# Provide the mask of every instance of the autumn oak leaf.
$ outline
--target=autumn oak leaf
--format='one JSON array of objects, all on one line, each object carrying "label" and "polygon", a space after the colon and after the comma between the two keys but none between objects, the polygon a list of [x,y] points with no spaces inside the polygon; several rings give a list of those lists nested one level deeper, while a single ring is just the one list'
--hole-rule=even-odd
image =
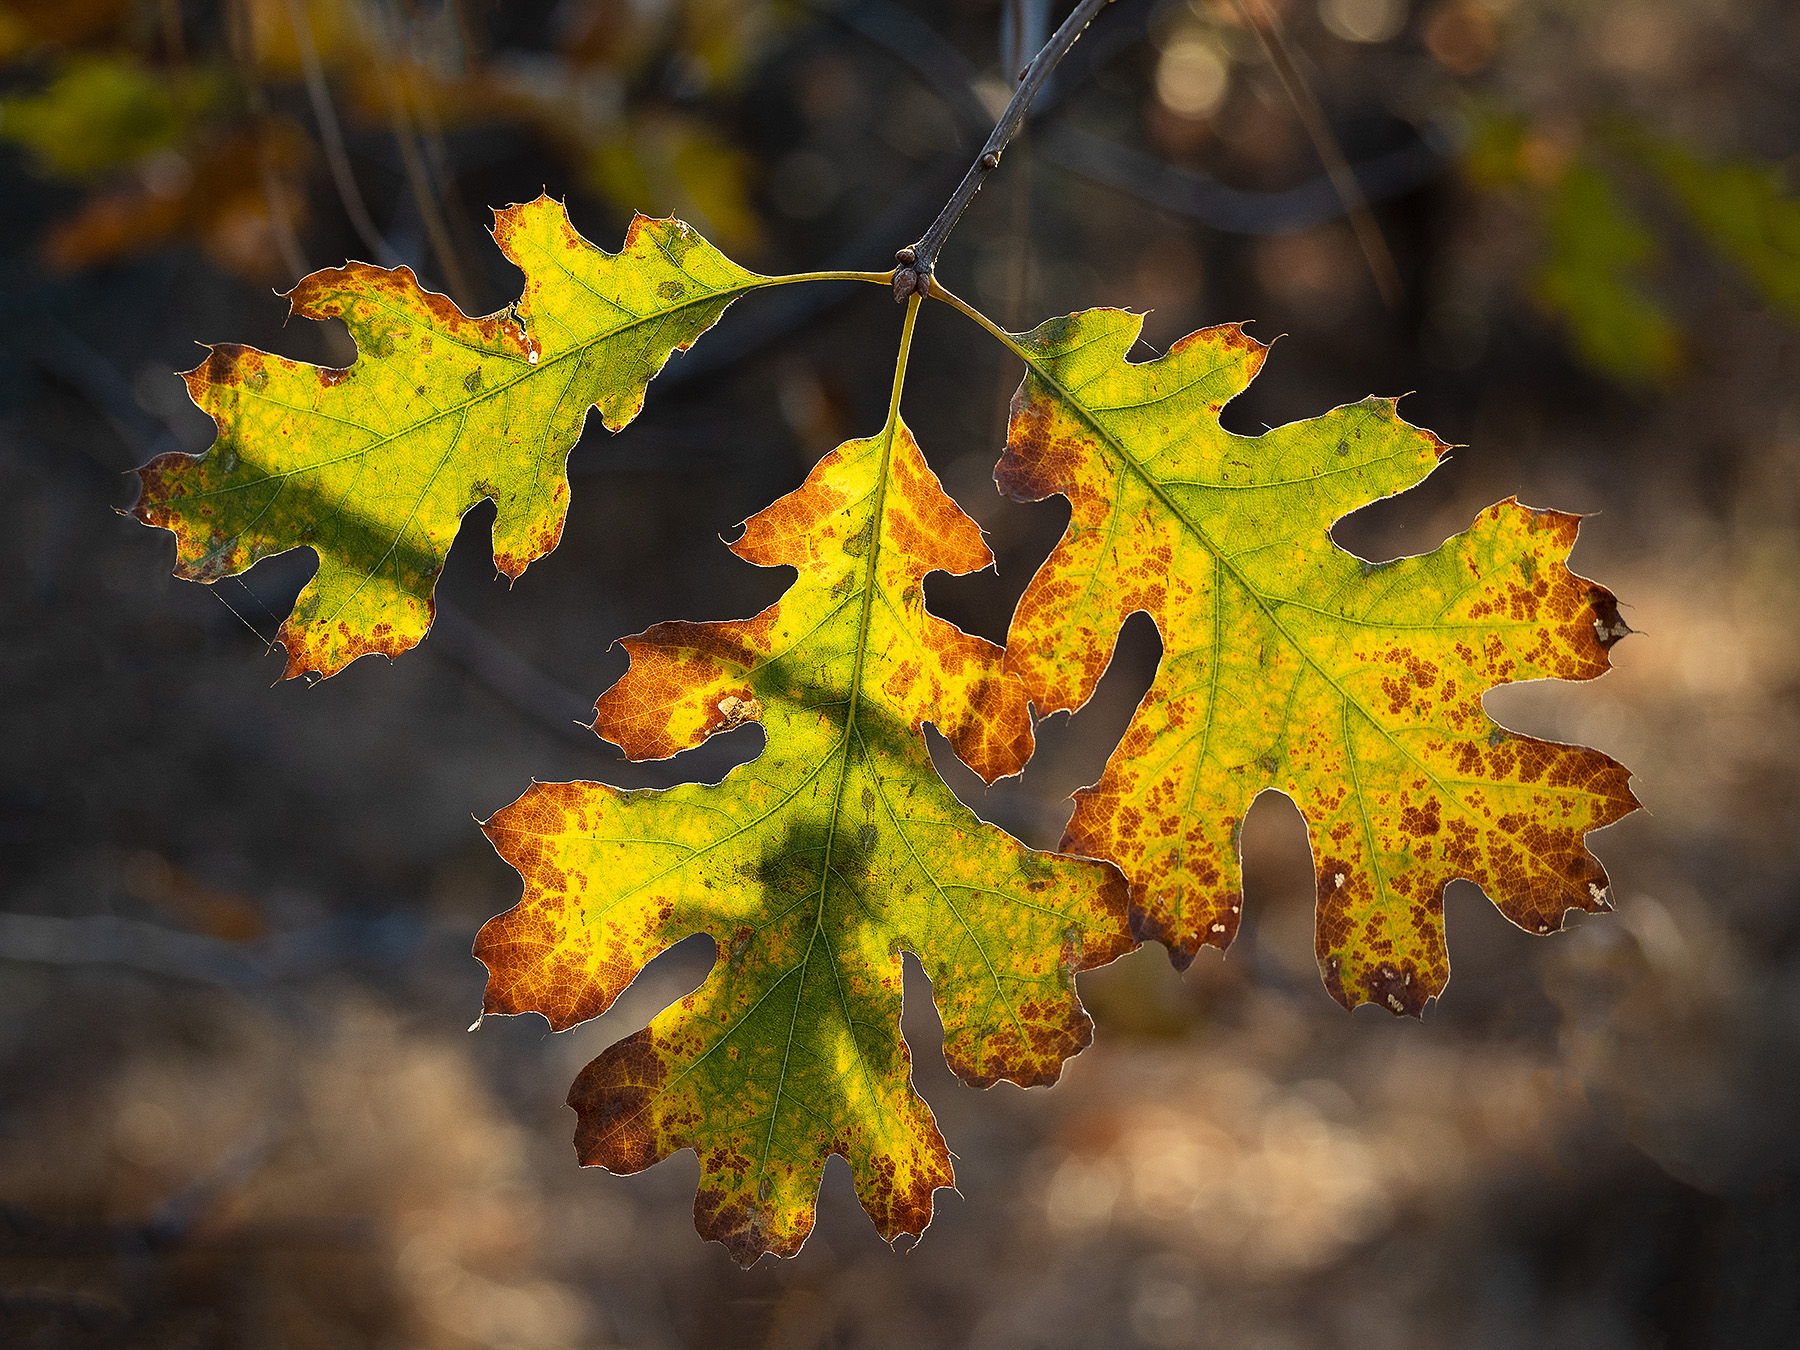
[{"label": "autumn oak leaf", "polygon": [[422,289],[411,270],[354,262],[307,276],[288,296],[295,316],[342,319],[357,343],[358,359],[346,369],[326,369],[234,344],[220,345],[185,378],[191,398],[216,420],[217,438],[205,455],[165,454],[144,467],[136,517],[177,535],[176,576],[204,582],[242,571],[261,558],[307,544],[320,564],[277,636],[288,652],[286,675],[333,674],[367,652],[396,656],[416,645],[431,627],[435,583],[464,513],[485,497],[496,503],[492,553],[499,570],[514,579],[560,540],[568,502],[567,459],[591,406],[615,432],[638,414],[648,384],[674,351],[687,348],[739,294],[769,282],[734,265],[683,222],[636,217],[619,254],[607,254],[578,235],[560,202],[544,197],[495,212],[494,238],[525,275],[524,294],[514,305],[484,318],[467,317],[450,299]]},{"label": "autumn oak leaf", "polygon": [[625,642],[631,667],[598,702],[596,730],[635,758],[661,758],[752,719],[766,730],[766,750],[716,785],[629,792],[594,783],[538,784],[486,823],[488,837],[525,880],[522,903],[483,927],[475,952],[490,969],[485,1012],[539,1012],[560,1030],[602,1013],[654,955],[694,932],[713,935],[718,956],[705,984],[587,1065],[571,1091],[580,1161],[628,1174],[690,1146],[702,1160],[695,1224],[741,1263],[798,1250],[811,1228],[823,1164],[833,1152],[849,1161],[859,1197],[885,1239],[923,1232],[937,1188],[952,1184],[951,1160],[929,1108],[911,1087],[909,1050],[900,1033],[903,951],[917,954],[931,980],[950,1065],[968,1083],[1050,1084],[1091,1035],[1073,977],[1130,949],[1125,888],[1113,870],[1091,861],[1035,853],[962,807],[935,772],[920,727],[930,720],[985,781],[1018,771],[1032,749],[1025,690],[1003,671],[1001,649],[926,612],[921,584],[931,570],[966,574],[992,562],[978,528],[946,495],[897,415],[880,436],[846,443],[820,461],[801,487],[749,520],[732,550],[753,564],[796,567],[799,580],[777,603],[748,621],[661,624]]},{"label": "autumn oak leaf", "polygon": [[1335,546],[1328,531],[1346,513],[1421,482],[1447,450],[1438,438],[1399,419],[1394,400],[1372,399],[1247,438],[1223,430],[1219,412],[1257,373],[1268,349],[1232,324],[1194,332],[1154,361],[1127,362],[1142,317],[1101,308],[1053,320],[1007,342],[1027,365],[996,477],[1003,492],[1025,501],[1062,493],[1073,507],[1068,530],[1026,589],[1009,629],[1007,664],[1043,713],[1081,708],[1106,670],[1124,619],[1141,610],[1157,622],[1164,649],[1154,680],[1097,785],[1080,791],[1062,848],[1115,863],[1130,881],[1132,931],[1164,942],[1180,967],[1204,944],[1229,945],[1242,915],[1239,827],[1254,796],[1273,787],[1293,798],[1306,820],[1317,874],[1316,954],[1326,986],[1348,1008],[1367,1001],[1414,1016],[1448,981],[1442,892],[1453,878],[1474,880],[1512,922],[1535,934],[1561,929],[1566,910],[1608,908],[1607,878],[1583,837],[1636,808],[1625,768],[1599,752],[1510,733],[1483,711],[1484,691],[1515,680],[1593,678],[1608,668],[1608,649],[1627,632],[1611,593],[1567,570],[1578,518],[1503,500],[1433,552],[1374,566]]}]

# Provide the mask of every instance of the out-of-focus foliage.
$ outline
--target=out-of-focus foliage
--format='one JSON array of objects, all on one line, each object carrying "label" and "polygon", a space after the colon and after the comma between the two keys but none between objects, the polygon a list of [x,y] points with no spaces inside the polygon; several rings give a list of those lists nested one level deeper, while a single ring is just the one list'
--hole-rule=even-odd
[{"label": "out-of-focus foliage", "polygon": [[1529,289],[1541,307],[1565,323],[1576,354],[1593,369],[1628,383],[1643,383],[1671,375],[1681,363],[1682,326],[1656,284],[1669,250],[1664,236],[1676,220],[1667,207],[1678,207],[1699,239],[1746,276],[1762,300],[1790,321],[1800,325],[1800,200],[1790,193],[1779,167],[1743,162],[1712,164],[1679,142],[1653,137],[1634,124],[1615,121],[1572,142],[1538,134],[1523,120],[1484,109],[1475,116],[1464,168],[1471,182],[1483,190],[1519,192],[1532,201],[1542,234],[1540,260]]},{"label": "out-of-focus foliage", "polygon": [[1657,241],[1640,219],[1625,206],[1610,176],[1595,164],[1583,162],[1569,167],[1549,196],[1545,214],[1546,256],[1533,284],[1533,296],[1549,311],[1566,320],[1577,354],[1593,368],[1627,381],[1664,377],[1672,372],[1680,357],[1679,331],[1665,308],[1644,286],[1645,274],[1658,257]]},{"label": "out-of-focus foliage", "polygon": [[1565,324],[1577,355],[1592,368],[1632,384],[1670,375],[1681,358],[1680,334],[1675,321],[1648,285],[1661,254],[1657,239],[1639,213],[1626,202],[1608,169],[1562,142],[1535,135],[1527,121],[1484,105],[1473,109],[1463,172],[1483,191],[1518,191],[1531,196],[1544,235],[1538,265],[1529,287],[1533,300]]},{"label": "out-of-focus foliage", "polygon": [[1742,155],[1717,164],[1712,157],[1733,146],[1702,146],[1669,109],[1616,103],[1603,76],[1544,99],[1545,68],[1593,54],[1605,70],[1668,81],[1706,50],[1711,28],[1745,22],[1745,2],[1698,6],[1640,0],[1572,6],[1549,0],[1440,4],[1424,29],[1426,44],[1447,72],[1460,78],[1466,131],[1462,165],[1466,180],[1478,191],[1522,200],[1539,234],[1535,265],[1519,279],[1538,306],[1562,324],[1575,354],[1590,369],[1639,387],[1673,375],[1681,364],[1685,333],[1699,316],[1670,295],[1669,272],[1677,255],[1698,242],[1746,273],[1764,301],[1800,324],[1800,207],[1779,166]]},{"label": "out-of-focus foliage", "polygon": [[64,44],[104,44],[121,36],[133,14],[147,18],[150,8],[132,0],[9,0],[0,7],[0,60],[39,56],[45,49]]},{"label": "out-of-focus foliage", "polygon": [[44,259],[59,269],[74,270],[137,254],[175,240],[194,240],[220,266],[249,278],[281,278],[287,262],[272,223],[282,219],[290,230],[306,220],[308,207],[302,184],[305,172],[314,161],[314,147],[296,124],[282,119],[267,118],[252,122],[244,132],[188,144],[185,155],[168,149],[147,159],[138,170],[92,192],[74,213],[51,224],[43,240]]},{"label": "out-of-focus foliage", "polygon": [[[455,3],[418,7],[376,0],[231,0],[201,21],[174,4],[115,3],[15,4],[0,9],[0,74],[16,86],[0,103],[0,137],[23,146],[40,172],[87,185],[88,199],[46,230],[44,257],[58,268],[86,267],[183,237],[197,240],[220,264],[252,278],[291,281],[303,269],[300,228],[320,214],[309,205],[389,156],[405,161],[412,191],[436,204],[457,199],[444,138],[462,131],[499,127],[527,131],[560,148],[572,183],[585,184],[628,218],[637,203],[684,216],[735,253],[758,252],[763,234],[750,198],[758,173],[716,116],[779,26],[768,0],[684,0],[657,6],[598,0],[564,6],[554,19],[550,49],[484,52],[472,15]],[[447,275],[458,276],[457,261],[438,258]],[[357,253],[380,252],[364,234]],[[360,204],[345,199],[340,208],[353,218]]]},{"label": "out-of-focus foliage", "polygon": [[1800,325],[1800,198],[1794,197],[1781,170],[1765,165],[1748,163],[1708,164],[1679,144],[1665,143],[1648,145],[1642,152],[1709,243],[1744,270],[1766,302]]},{"label": "out-of-focus foliage", "polygon": [[[14,75],[0,115],[0,137],[23,146],[42,172],[86,185],[88,200],[46,229],[42,254],[56,268],[82,268],[186,238],[245,277],[289,283],[305,270],[309,242],[326,262],[348,254],[393,263],[371,231],[340,228],[362,208],[343,198],[344,185],[405,169],[406,191],[420,201],[433,262],[452,290],[464,282],[474,230],[446,141],[502,127],[554,147],[568,183],[599,196],[622,221],[640,207],[685,218],[735,256],[757,259],[788,221],[764,219],[766,206],[799,220],[827,199],[840,172],[812,146],[765,164],[745,145],[739,98],[770,45],[835,8],[856,17],[904,5],[784,6],[772,0],[572,0],[526,41],[496,43],[479,15],[461,4],[414,5],[392,0],[232,0],[207,19],[151,0],[84,0],[66,7],[34,1],[0,8],[0,72]],[[1738,137],[1707,133],[1705,119],[1608,98],[1613,74],[1671,84],[1754,0],[1695,7],[1666,0],[1321,0],[1265,7],[1302,60],[1354,53],[1373,94],[1413,122],[1462,121],[1464,176],[1481,193],[1520,203],[1536,247],[1528,265],[1501,265],[1503,287],[1559,324],[1576,359],[1599,373],[1639,387],[1676,373],[1694,313],[1668,283],[1682,251],[1698,242],[1745,271],[1772,306],[1800,322],[1793,199],[1779,170]],[[1254,176],[1284,158],[1280,105],[1258,106],[1243,93],[1281,97],[1243,7],[1220,0],[1171,1],[1136,16],[1155,48],[1138,101],[1152,143],[1178,163],[1210,143],[1227,143]],[[940,103],[930,117],[897,107],[895,143],[954,142]],[[1543,97],[1555,70],[1592,65],[1605,73]],[[943,81],[965,75],[922,48],[906,58]],[[1310,269],[1271,262],[1270,271],[1301,289]],[[992,103],[1005,86],[981,82],[971,96]],[[339,151],[329,121],[342,123],[346,148]],[[1402,56],[1406,78],[1387,79]]]},{"label": "out-of-focus foliage", "polygon": [[179,71],[165,77],[125,55],[79,55],[69,60],[43,92],[0,99],[0,135],[27,147],[44,170],[66,178],[83,181],[169,148],[184,138],[190,123],[202,117],[221,100],[221,81],[214,71]]},{"label": "out-of-focus foliage", "polygon": [[633,119],[594,147],[587,165],[586,182],[610,202],[677,202],[677,213],[705,222],[708,232],[734,253],[752,252],[759,247],[761,228],[747,197],[753,169],[746,156],[698,120],[672,113]]}]

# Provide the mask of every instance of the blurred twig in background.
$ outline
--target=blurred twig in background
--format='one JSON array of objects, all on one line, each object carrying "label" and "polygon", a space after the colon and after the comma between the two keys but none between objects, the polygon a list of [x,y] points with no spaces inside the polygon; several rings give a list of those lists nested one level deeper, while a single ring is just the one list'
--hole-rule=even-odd
[{"label": "blurred twig in background", "polygon": [[305,0],[283,0],[291,27],[324,154],[347,219],[381,266],[398,266],[399,257],[373,222],[353,172],[319,54]]},{"label": "blurred twig in background", "polygon": [[1278,19],[1263,0],[1235,0],[1239,11],[1254,32],[1309,137],[1352,224],[1359,245],[1383,303],[1390,309],[1398,307],[1404,290],[1391,253],[1359,184],[1309,83],[1293,61]]}]

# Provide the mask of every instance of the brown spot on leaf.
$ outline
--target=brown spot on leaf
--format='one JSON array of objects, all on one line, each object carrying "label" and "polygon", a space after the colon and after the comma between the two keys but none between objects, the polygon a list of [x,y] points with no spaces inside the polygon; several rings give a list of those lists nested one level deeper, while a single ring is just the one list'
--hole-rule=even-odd
[{"label": "brown spot on leaf", "polygon": [[240,365],[246,355],[254,350],[238,344],[220,344],[211,348],[209,356],[202,366],[206,383],[213,385],[224,385],[236,382]]},{"label": "brown spot on leaf", "polygon": [[656,1048],[650,1027],[614,1044],[581,1071],[568,1094],[567,1103],[578,1115],[574,1139],[578,1160],[582,1166],[599,1166],[620,1174],[636,1173],[663,1159],[671,1151],[659,1135],[654,1116],[654,1102],[667,1075],[667,1067]]},{"label": "brown spot on leaf", "polygon": [[1436,835],[1441,826],[1439,801],[1434,797],[1428,797],[1420,806],[1408,806],[1402,812],[1400,826],[1402,832],[1417,837]]},{"label": "brown spot on leaf", "polygon": [[994,476],[1000,493],[1019,502],[1037,502],[1056,493],[1068,493],[1087,458],[1086,448],[1072,438],[1054,434],[1055,415],[1052,401],[1042,384],[1029,374],[1012,400],[1006,449],[996,467]]},{"label": "brown spot on leaf", "polygon": [[1417,969],[1410,961],[1398,966],[1385,962],[1371,966],[1362,978],[1362,1001],[1377,1003],[1395,1014],[1420,1018],[1429,995],[1426,981],[1420,978]]},{"label": "brown spot on leaf", "polygon": [[702,742],[711,735],[746,720],[745,710],[756,704],[758,718],[762,708],[746,678],[765,657],[759,641],[765,637],[779,602],[754,620],[702,624],[673,620],[621,641],[632,661],[626,673],[596,701],[594,730],[636,760],[661,759]]},{"label": "brown spot on leaf", "polygon": [[891,1164],[885,1159],[868,1185],[858,1184],[858,1196],[882,1239],[891,1243],[903,1235],[918,1237],[924,1233],[932,1218],[935,1190],[954,1185],[954,1175],[948,1148],[934,1124],[930,1128],[922,1156],[914,1156],[910,1184],[898,1184]]},{"label": "brown spot on leaf", "polygon": [[[430,625],[434,610],[427,601],[424,624],[418,632],[399,629],[390,624],[376,626],[366,633],[358,631],[341,619],[334,627],[325,627],[298,608],[283,624],[275,637],[289,655],[283,678],[294,678],[316,671],[323,677],[333,675],[364,655],[380,655],[393,659],[413,648]],[[430,577],[434,582],[439,569],[434,569]]]},{"label": "brown spot on leaf", "polygon": [[1194,935],[1182,935],[1163,917],[1153,913],[1140,904],[1133,903],[1126,912],[1130,934],[1139,943],[1154,941],[1165,945],[1172,967],[1179,972],[1184,972],[1193,962],[1201,944]]}]

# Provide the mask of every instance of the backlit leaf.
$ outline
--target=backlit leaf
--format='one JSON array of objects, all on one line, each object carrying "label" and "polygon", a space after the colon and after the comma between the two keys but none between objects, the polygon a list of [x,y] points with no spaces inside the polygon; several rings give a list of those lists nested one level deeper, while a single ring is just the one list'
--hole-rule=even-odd
[{"label": "backlit leaf", "polygon": [[748,621],[662,624],[626,642],[631,668],[598,702],[596,729],[636,758],[661,758],[751,719],[765,727],[767,749],[720,784],[628,793],[595,783],[539,784],[487,823],[489,838],[526,881],[521,905],[484,926],[475,950],[490,969],[486,1012],[540,1012],[559,1030],[601,1013],[654,955],[694,932],[712,934],[718,955],[706,984],[589,1064],[571,1090],[581,1162],[632,1173],[688,1146],[702,1159],[696,1226],[746,1265],[766,1251],[794,1253],[810,1231],[822,1168],[831,1152],[849,1161],[859,1197],[885,1238],[923,1231],[936,1188],[952,1184],[950,1158],[929,1109],[910,1086],[910,1055],[899,1030],[903,951],[916,952],[931,979],[951,1067],[968,1083],[1050,1084],[1091,1035],[1073,977],[1130,949],[1123,885],[1110,867],[1031,851],[961,806],[936,775],[919,728],[930,720],[986,781],[1018,771],[1032,747],[1024,690],[1002,672],[1001,650],[925,612],[921,585],[929,571],[972,572],[992,562],[978,528],[944,493],[897,413],[881,436],[848,442],[821,460],[800,488],[751,519],[732,549],[751,563],[795,566],[800,578],[780,601]]},{"label": "backlit leaf", "polygon": [[448,298],[422,289],[411,271],[354,262],[307,276],[288,296],[297,316],[342,319],[357,342],[358,360],[345,370],[326,369],[236,345],[220,345],[186,378],[191,398],[217,422],[218,438],[206,455],[167,454],[145,466],[138,518],[177,534],[177,576],[207,582],[304,543],[318,555],[319,568],[280,630],[289,677],[313,670],[329,676],[369,651],[394,656],[416,645],[431,627],[433,589],[463,514],[484,498],[494,499],[493,556],[499,570],[514,579],[559,542],[569,499],[565,463],[592,406],[615,431],[637,416],[650,378],[715,322],[733,298],[770,281],[738,268],[681,221],[635,218],[620,254],[607,254],[576,234],[561,204],[544,197],[496,212],[494,239],[527,278],[518,303],[485,318],[469,318]]},{"label": "backlit leaf", "polygon": [[1183,967],[1202,944],[1227,946],[1241,921],[1239,825],[1257,792],[1275,787],[1295,799],[1307,821],[1318,881],[1316,952],[1326,985],[1346,1007],[1370,1000],[1415,1016],[1448,980],[1441,897],[1451,878],[1475,880],[1513,922],[1536,934],[1560,929],[1566,909],[1607,909],[1606,877],[1583,837],[1635,808],[1624,769],[1601,753],[1509,733],[1483,712],[1483,692],[1507,681],[1600,675],[1611,644],[1628,631],[1609,592],[1572,574],[1563,563],[1576,538],[1577,517],[1503,501],[1432,553],[1375,566],[1336,547],[1327,531],[1345,513],[1422,481],[1447,447],[1399,418],[1393,400],[1373,399],[1248,438],[1223,431],[1218,413],[1258,372],[1267,349],[1232,325],[1198,331],[1152,362],[1126,363],[1142,319],[1104,308],[1053,320],[1010,342],[1028,364],[997,476],[1003,491],[1029,501],[1060,492],[1073,503],[1069,530],[1024,592],[1010,629],[1007,661],[1043,712],[1081,707],[1106,669],[1122,622],[1140,609],[1157,621],[1165,648],[1155,679],[1098,784],[1080,792],[1063,848],[1117,863],[1131,883],[1133,931],[1163,941]]}]

